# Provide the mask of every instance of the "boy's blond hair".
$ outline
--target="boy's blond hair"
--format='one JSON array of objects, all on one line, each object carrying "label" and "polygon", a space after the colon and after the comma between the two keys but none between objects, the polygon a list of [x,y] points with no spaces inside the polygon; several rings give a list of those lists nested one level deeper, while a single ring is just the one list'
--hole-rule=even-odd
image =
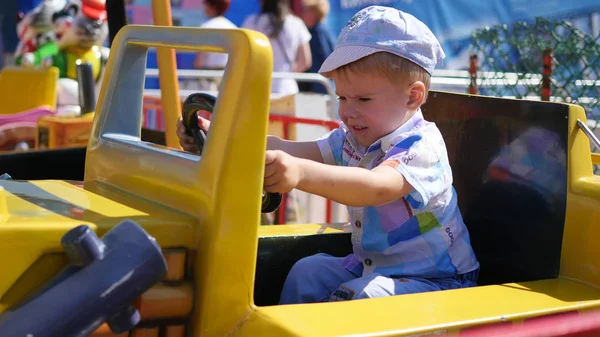
[{"label": "boy's blond hair", "polygon": [[320,22],[323,22],[329,13],[330,9],[330,5],[328,0],[303,0],[302,3],[303,7],[313,9],[318,13]]},{"label": "boy's blond hair", "polygon": [[385,52],[377,52],[353,62],[349,63],[329,72],[321,74],[328,78],[332,78],[334,74],[340,74],[343,76],[348,73],[377,73],[388,78],[391,82],[396,84],[409,83],[420,81],[424,84],[426,97],[430,87],[431,77],[426,70],[414,63],[406,59],[391,53]]}]

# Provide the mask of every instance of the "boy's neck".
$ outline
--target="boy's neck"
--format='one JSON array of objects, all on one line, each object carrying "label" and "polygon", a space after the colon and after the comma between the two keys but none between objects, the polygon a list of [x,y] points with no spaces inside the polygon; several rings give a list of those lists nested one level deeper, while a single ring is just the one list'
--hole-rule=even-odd
[{"label": "boy's neck", "polygon": [[401,124],[403,125],[415,115],[418,110],[420,110],[420,107],[414,110],[411,110],[407,111],[406,117],[403,123]]},{"label": "boy's neck", "polygon": [[395,127],[394,131],[406,124],[416,113],[420,108],[415,109],[417,110],[408,110],[401,124]]}]

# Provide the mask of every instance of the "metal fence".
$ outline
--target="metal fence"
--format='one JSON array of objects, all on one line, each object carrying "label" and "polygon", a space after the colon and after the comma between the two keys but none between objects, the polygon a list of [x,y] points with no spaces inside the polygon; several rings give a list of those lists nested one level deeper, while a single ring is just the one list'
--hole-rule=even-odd
[{"label": "metal fence", "polygon": [[[566,21],[553,21],[543,18],[536,18],[534,22],[518,22],[511,25],[499,25],[477,30],[472,34],[470,71],[471,77],[470,92],[484,95],[545,100],[556,102],[565,102],[579,104],[586,110],[589,126],[598,137],[600,135],[600,35],[593,36],[578,29]],[[594,152],[600,152],[598,148],[593,146]]]}]

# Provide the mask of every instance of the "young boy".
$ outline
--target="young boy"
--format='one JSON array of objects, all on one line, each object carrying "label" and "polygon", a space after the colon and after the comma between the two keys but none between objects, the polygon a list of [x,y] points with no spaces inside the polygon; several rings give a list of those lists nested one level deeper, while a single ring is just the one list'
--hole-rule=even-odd
[{"label": "young boy", "polygon": [[[353,228],[352,239],[353,253],[343,258],[320,254],[303,258],[294,265],[286,279],[280,300],[282,304],[360,299],[475,286],[479,267],[457,204],[457,197],[452,185],[452,175],[443,138],[435,124],[424,120],[420,108],[427,96],[432,71],[444,54],[439,42],[428,28],[413,16],[392,8],[372,6],[358,12],[341,32],[335,50],[324,62],[319,72],[334,80],[339,98],[339,114],[342,121],[340,128],[313,142],[292,142],[269,136],[267,148],[264,187],[267,192],[287,192],[295,188],[347,205]],[[193,140],[186,135],[180,120],[178,133],[183,148],[194,152]],[[203,127],[208,128],[209,122],[203,119]]]}]

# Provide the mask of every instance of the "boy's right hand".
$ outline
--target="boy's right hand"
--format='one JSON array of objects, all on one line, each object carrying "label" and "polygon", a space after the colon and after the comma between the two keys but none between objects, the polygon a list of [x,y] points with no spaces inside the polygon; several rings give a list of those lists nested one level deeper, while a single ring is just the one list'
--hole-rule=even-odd
[{"label": "boy's right hand", "polygon": [[[177,128],[176,133],[180,144],[185,151],[198,154],[199,152],[193,137],[189,136],[186,132],[186,129],[183,123],[182,117],[180,116],[177,121]],[[198,116],[198,121],[199,127],[207,133],[210,126],[210,121],[202,117]]]}]

